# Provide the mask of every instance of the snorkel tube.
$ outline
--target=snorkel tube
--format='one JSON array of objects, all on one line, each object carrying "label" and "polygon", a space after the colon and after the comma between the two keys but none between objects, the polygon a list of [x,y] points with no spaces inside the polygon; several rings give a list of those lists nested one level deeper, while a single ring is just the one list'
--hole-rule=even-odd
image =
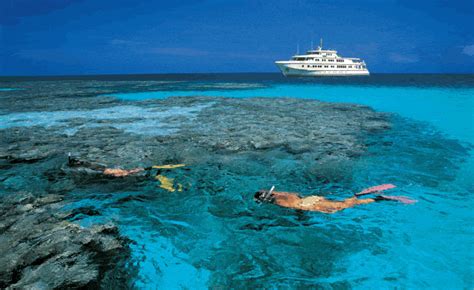
[{"label": "snorkel tube", "polygon": [[274,191],[275,187],[276,186],[272,186],[270,190],[265,193],[262,198],[263,201],[269,201],[272,193]]},{"label": "snorkel tube", "polygon": [[272,194],[275,187],[276,186],[272,186],[270,190],[260,190],[255,193],[254,197],[254,201],[260,204],[260,203],[265,202],[271,202],[272,200]]}]

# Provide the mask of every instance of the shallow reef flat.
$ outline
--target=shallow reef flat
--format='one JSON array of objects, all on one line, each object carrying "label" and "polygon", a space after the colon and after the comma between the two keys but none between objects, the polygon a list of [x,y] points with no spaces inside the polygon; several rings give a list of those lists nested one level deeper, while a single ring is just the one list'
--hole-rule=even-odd
[{"label": "shallow reef flat", "polygon": [[[197,84],[146,81],[114,82],[88,81],[25,82],[15,85],[23,90],[0,92],[0,227],[1,253],[8,253],[0,258],[0,287],[97,287],[177,288],[192,285],[197,287],[261,288],[271,285],[282,288],[320,285],[327,288],[349,288],[360,280],[347,282],[345,268],[339,263],[352,254],[367,250],[376,255],[385,251],[384,236],[391,235],[405,243],[404,224],[391,224],[402,228],[399,236],[379,227],[387,211],[403,220],[412,208],[385,203],[329,218],[322,215],[297,212],[268,205],[258,206],[252,199],[254,191],[274,185],[283,190],[341,198],[374,182],[392,182],[397,184],[449,188],[452,198],[466,193],[462,188],[455,191],[449,182],[456,178],[455,169],[468,154],[468,148],[455,140],[448,139],[423,124],[412,122],[395,115],[377,112],[367,106],[290,98],[232,98],[199,96],[130,101],[112,97],[115,93],[175,88],[192,90]],[[186,164],[179,168],[163,171],[157,180],[157,170],[122,178],[113,178],[76,170],[67,166],[68,152],[80,159],[126,169],[168,164]],[[226,83],[205,85],[210,89],[228,89],[261,86],[248,83]],[[434,190],[430,198],[442,196]],[[64,275],[50,275],[60,270]]]},{"label": "shallow reef flat", "polygon": [[[12,164],[31,164],[42,160],[51,164],[62,161],[69,152],[86,160],[92,160],[113,166],[132,167],[145,167],[165,162],[180,162],[188,164],[201,164],[216,158],[228,159],[234,156],[259,152],[279,152],[289,159],[304,159],[305,169],[310,167],[327,163],[341,163],[361,155],[366,149],[365,140],[367,136],[391,128],[386,115],[376,112],[365,106],[327,103],[310,100],[256,98],[252,99],[239,99],[192,97],[183,98],[175,97],[162,100],[129,103],[115,102],[108,108],[68,111],[17,112],[0,115],[3,130],[0,130],[1,142],[0,157],[4,166],[8,167]],[[4,179],[3,185],[22,188],[21,184],[39,184],[36,178],[30,178],[20,183],[13,181],[22,178],[10,171],[10,177]]]},{"label": "shallow reef flat", "polygon": [[[72,201],[69,193],[89,184],[102,181],[100,177],[83,176],[67,170],[65,164],[68,151],[83,159],[127,168],[174,162],[182,162],[194,167],[226,166],[232,158],[238,165],[240,157],[253,158],[256,152],[279,152],[279,158],[302,159],[316,163],[345,161],[360,155],[365,151],[364,139],[367,134],[373,134],[391,128],[386,116],[363,106],[326,103],[308,100],[255,98],[244,100],[240,99],[193,97],[127,103],[106,98],[77,97],[74,101],[78,108],[71,111],[71,100],[61,97],[52,102],[37,99],[27,113],[22,105],[20,112],[12,106],[0,116],[2,126],[0,130],[1,208],[2,225],[0,235],[4,245],[0,281],[2,287],[71,287],[97,285],[117,274],[127,257],[127,239],[121,237],[114,224],[85,228],[78,225],[81,216],[93,216],[101,214],[89,208],[80,207],[71,212],[65,209]],[[207,193],[222,185],[201,183]],[[133,184],[144,181],[134,178],[119,182]],[[21,99],[4,101],[2,102],[22,102]],[[59,271],[64,275],[51,275]]]}]

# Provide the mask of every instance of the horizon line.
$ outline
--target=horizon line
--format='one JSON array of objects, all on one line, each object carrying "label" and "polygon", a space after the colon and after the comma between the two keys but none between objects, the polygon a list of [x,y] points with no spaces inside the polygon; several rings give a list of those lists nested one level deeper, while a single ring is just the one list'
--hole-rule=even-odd
[{"label": "horizon line", "polygon": [[[28,75],[0,75],[0,78],[37,78],[72,77],[83,77],[106,76],[147,76],[160,75],[164,76],[181,75],[231,75],[268,74],[279,75],[284,76],[279,72],[196,72],[181,72],[177,73],[109,73],[87,74],[66,74],[62,75],[58,74],[50,74]],[[474,75],[474,72],[411,72],[407,73],[401,72],[376,72],[369,75]]]}]

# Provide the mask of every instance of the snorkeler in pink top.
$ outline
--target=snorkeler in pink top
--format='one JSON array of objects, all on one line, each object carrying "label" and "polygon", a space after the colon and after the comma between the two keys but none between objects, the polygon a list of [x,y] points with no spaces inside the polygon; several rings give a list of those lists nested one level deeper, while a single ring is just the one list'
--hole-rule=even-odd
[{"label": "snorkeler in pink top", "polygon": [[377,195],[373,198],[358,199],[359,196],[370,194],[376,194],[389,189],[395,188],[394,184],[384,184],[366,189],[358,193],[354,194],[354,196],[341,201],[337,201],[329,200],[324,197],[315,195],[306,197],[300,197],[298,193],[284,192],[280,192],[274,191],[274,186],[269,190],[261,190],[255,193],[254,198],[255,202],[264,202],[273,203],[283,207],[308,211],[316,211],[326,213],[333,213],[362,204],[366,204],[384,200],[397,201],[407,204],[415,203],[417,201],[401,196],[397,196]]}]

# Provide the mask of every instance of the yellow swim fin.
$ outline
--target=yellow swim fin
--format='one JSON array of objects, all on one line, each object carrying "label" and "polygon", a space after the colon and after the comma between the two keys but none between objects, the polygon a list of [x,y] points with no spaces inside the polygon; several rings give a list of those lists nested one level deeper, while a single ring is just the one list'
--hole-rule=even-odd
[{"label": "yellow swim fin", "polygon": [[173,186],[174,179],[165,177],[166,176],[160,175],[158,175],[154,178],[157,179],[161,183],[160,187],[164,189],[169,191],[170,192],[174,192],[175,190]]},{"label": "yellow swim fin", "polygon": [[157,169],[173,169],[183,167],[187,165],[183,164],[169,164],[167,165],[156,165],[152,166],[152,168]]}]

